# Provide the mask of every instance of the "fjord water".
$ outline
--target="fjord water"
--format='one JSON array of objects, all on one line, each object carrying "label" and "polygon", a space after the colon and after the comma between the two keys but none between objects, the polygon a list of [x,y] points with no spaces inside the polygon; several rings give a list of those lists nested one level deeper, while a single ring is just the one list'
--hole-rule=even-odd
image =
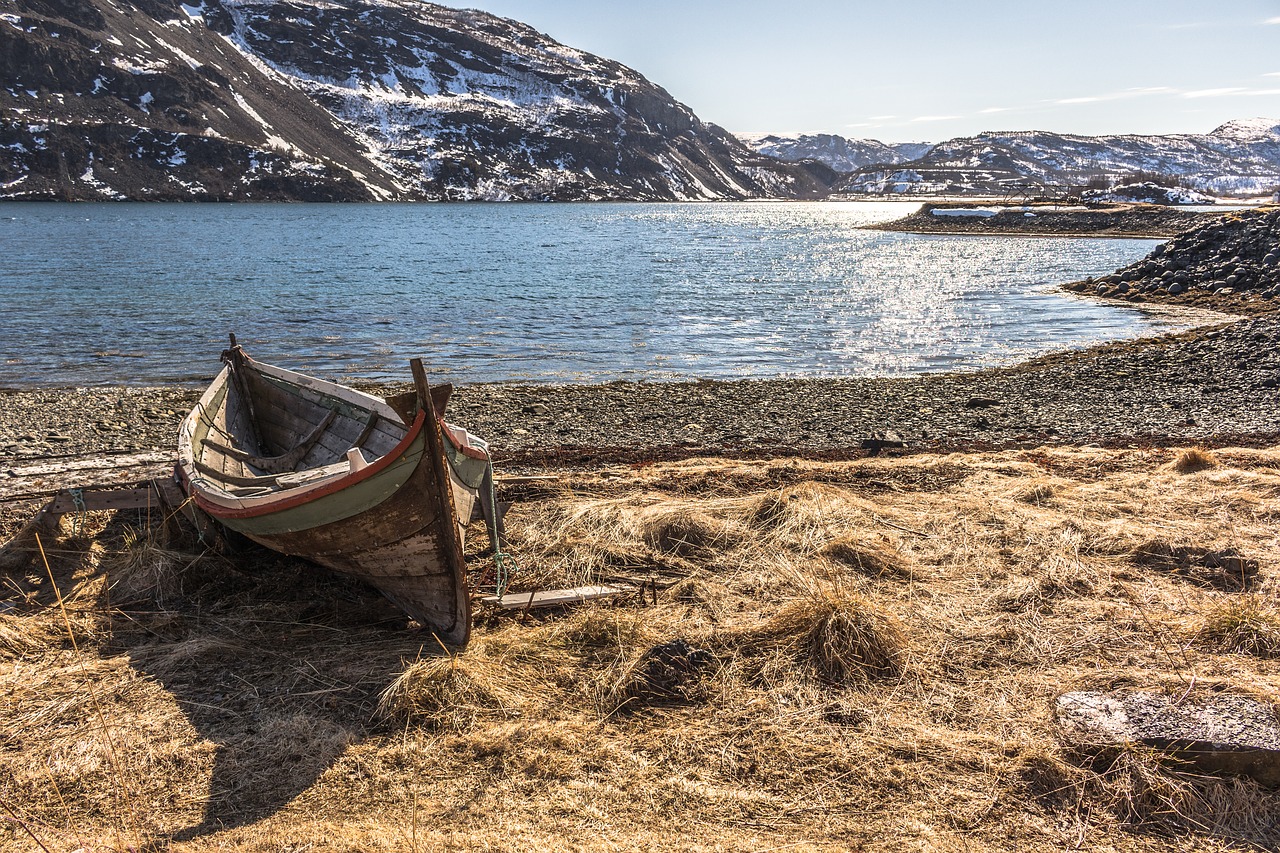
[{"label": "fjord water", "polygon": [[230,331],[259,359],[339,379],[404,380],[409,357],[422,356],[433,379],[460,382],[888,375],[991,366],[1049,351],[1165,331],[1170,321],[1056,292],[1055,284],[1112,271],[1151,250],[1153,240],[923,236],[860,230],[858,226],[907,214],[914,203],[531,204],[312,205],[308,204],[15,204],[0,204],[0,386],[186,383],[211,376]]}]

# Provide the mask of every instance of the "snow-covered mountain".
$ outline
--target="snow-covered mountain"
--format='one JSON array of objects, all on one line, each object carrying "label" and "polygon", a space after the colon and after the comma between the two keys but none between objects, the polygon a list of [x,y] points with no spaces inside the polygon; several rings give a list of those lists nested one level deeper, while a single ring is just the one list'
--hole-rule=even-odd
[{"label": "snow-covered mountain", "polygon": [[135,199],[706,199],[821,196],[833,176],[811,166],[792,166],[756,153],[719,128],[705,123],[659,87],[624,65],[567,47],[516,21],[409,0],[202,0],[0,0],[0,198]]},{"label": "snow-covered mountain", "polygon": [[841,184],[838,190],[857,193],[912,192],[925,193],[1004,192],[1034,185],[1083,185],[1102,177],[1114,182],[1140,172],[1177,177],[1192,187],[1214,193],[1260,193],[1280,184],[1280,122],[1270,119],[1233,121],[1205,134],[1084,136],[1043,132],[986,133],[941,142],[915,161],[890,169],[864,168]]},{"label": "snow-covered mountain", "polygon": [[824,164],[837,171],[850,172],[868,166],[904,163],[921,157],[932,147],[932,143],[886,143],[873,139],[852,139],[832,134],[811,134],[789,135],[737,133],[738,138],[754,150],[786,162],[813,160]]}]

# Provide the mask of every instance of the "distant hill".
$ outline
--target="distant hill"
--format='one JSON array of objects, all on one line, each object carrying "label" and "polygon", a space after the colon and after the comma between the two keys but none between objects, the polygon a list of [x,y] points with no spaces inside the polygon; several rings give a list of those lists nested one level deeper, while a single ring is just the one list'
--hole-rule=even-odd
[{"label": "distant hill", "polygon": [[1173,177],[1190,187],[1217,194],[1245,193],[1258,194],[1280,185],[1280,122],[1269,119],[1254,119],[1227,123],[1207,134],[1085,136],[1044,132],[987,133],[941,142],[917,159],[890,169],[863,168],[838,185],[836,190],[857,193],[904,192],[934,193],[999,192],[1026,185],[1082,185],[1099,178],[1119,181],[1138,172]]},{"label": "distant hill", "polygon": [[417,200],[422,199],[726,199],[822,196],[835,175],[812,164],[793,166],[754,152],[627,66],[567,47],[514,20],[406,0],[230,0],[92,0],[0,0],[0,198]]},{"label": "distant hill", "polygon": [[874,139],[852,139],[832,134],[812,134],[792,135],[739,133],[737,137],[754,150],[786,162],[813,160],[824,164],[837,171],[850,172],[867,166],[896,164],[911,161],[923,155],[932,147],[932,143],[884,143]]}]

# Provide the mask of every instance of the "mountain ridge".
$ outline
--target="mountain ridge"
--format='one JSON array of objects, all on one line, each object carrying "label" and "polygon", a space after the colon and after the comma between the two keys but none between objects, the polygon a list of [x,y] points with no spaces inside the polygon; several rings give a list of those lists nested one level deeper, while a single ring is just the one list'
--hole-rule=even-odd
[{"label": "mountain ridge", "polygon": [[126,199],[475,200],[667,200],[819,197],[829,188],[821,168],[785,164],[752,151],[684,106],[633,69],[561,44],[519,22],[483,13],[403,0],[205,0],[197,6],[166,0],[0,0],[0,198]]},{"label": "mountain ridge", "polygon": [[[1217,193],[1262,193],[1280,185],[1280,121],[1264,118],[1228,121],[1206,134],[1116,134],[1093,136],[1042,131],[992,131],[938,142],[914,159],[861,164],[845,171],[850,175],[834,187],[837,192],[872,194],[889,192],[918,193],[1000,193],[1037,185],[1083,185],[1099,179],[1118,180],[1139,172],[1169,175],[1196,189]],[[790,161],[813,159],[839,169],[841,144],[823,135],[789,137],[749,133],[740,137],[751,146]],[[852,150],[891,150],[878,140],[849,140],[834,136]]]}]

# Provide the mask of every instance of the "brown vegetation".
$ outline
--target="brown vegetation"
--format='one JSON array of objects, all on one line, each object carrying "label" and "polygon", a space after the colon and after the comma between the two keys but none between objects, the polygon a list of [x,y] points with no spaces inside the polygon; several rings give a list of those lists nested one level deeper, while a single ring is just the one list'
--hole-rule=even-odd
[{"label": "brown vegetation", "polygon": [[[701,460],[565,474],[563,489],[517,504],[508,517],[518,590],[607,579],[647,586],[626,602],[527,616],[480,611],[473,645],[451,658],[368,589],[298,562],[253,550],[230,560],[165,542],[124,515],[91,517],[78,538],[44,542],[51,562],[0,577],[0,845],[15,849],[438,850],[756,849],[989,850],[1276,848],[1280,795],[1243,780],[1190,776],[1142,749],[1080,754],[1062,741],[1051,714],[1055,697],[1067,690],[1134,686],[1177,692],[1236,691],[1274,700],[1280,689],[1275,593],[1280,546],[1280,450],[1219,449],[1191,474],[1179,450],[1043,449],[843,462]],[[1241,585],[1200,582],[1208,557],[1238,561]],[[471,558],[481,578],[488,559],[478,550]]]}]

